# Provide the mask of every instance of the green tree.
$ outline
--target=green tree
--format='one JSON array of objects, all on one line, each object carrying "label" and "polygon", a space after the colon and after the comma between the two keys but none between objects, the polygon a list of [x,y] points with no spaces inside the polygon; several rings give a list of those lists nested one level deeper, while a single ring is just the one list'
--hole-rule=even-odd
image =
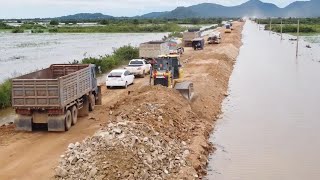
[{"label": "green tree", "polygon": [[51,20],[50,23],[50,25],[59,25],[59,21],[57,20]]},{"label": "green tree", "polygon": [[139,20],[138,19],[134,19],[133,22],[134,25],[139,25]]},{"label": "green tree", "polygon": [[105,25],[109,25],[110,24],[109,20],[105,19],[101,21],[100,24]]}]

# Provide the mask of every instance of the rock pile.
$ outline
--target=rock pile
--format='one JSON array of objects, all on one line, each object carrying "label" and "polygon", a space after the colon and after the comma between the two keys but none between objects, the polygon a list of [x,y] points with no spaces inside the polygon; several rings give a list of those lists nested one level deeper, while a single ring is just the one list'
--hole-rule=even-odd
[{"label": "rock pile", "polygon": [[172,140],[168,142],[162,139],[160,135],[152,127],[147,124],[127,121],[123,121],[115,123],[111,123],[96,133],[93,137],[87,138],[81,143],[77,142],[68,146],[68,150],[61,156],[59,165],[55,170],[57,179],[169,179],[179,172],[181,168],[191,164],[185,159],[190,153],[185,142],[176,140]]}]

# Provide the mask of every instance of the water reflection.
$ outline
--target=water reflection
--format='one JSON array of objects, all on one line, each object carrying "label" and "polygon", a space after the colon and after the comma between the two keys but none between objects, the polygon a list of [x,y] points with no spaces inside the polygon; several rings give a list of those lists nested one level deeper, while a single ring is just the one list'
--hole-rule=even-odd
[{"label": "water reflection", "polygon": [[7,78],[34,71],[34,70],[44,68],[54,63],[67,63],[75,60],[79,60],[85,57],[102,55],[112,53],[115,48],[130,44],[137,47],[140,43],[152,40],[158,40],[168,33],[128,33],[98,34],[45,34],[23,34],[1,33],[0,36],[0,82]]},{"label": "water reflection", "polygon": [[320,86],[318,82],[320,78],[320,49],[318,45],[313,44],[311,49],[304,47],[310,42],[301,42],[298,59],[296,59],[295,53],[296,43],[288,40],[291,36],[284,35],[285,40],[281,41],[278,35],[258,30],[255,24],[248,22],[245,26],[243,33],[243,45],[230,81],[230,95],[223,103],[223,118],[219,121],[211,141],[217,145],[218,150],[211,156],[208,179],[223,180],[277,180],[288,179],[292,180],[309,179],[320,179],[320,158],[319,154],[320,150],[320,123],[319,119],[320,115]]}]

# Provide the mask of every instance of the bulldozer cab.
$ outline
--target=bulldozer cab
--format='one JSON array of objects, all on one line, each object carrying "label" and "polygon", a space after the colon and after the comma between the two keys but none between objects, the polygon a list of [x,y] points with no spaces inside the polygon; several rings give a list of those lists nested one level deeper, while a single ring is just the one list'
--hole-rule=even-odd
[{"label": "bulldozer cab", "polygon": [[162,56],[156,59],[157,62],[155,68],[158,71],[164,71],[171,72],[174,80],[179,78],[179,69],[181,66],[178,56]]},{"label": "bulldozer cab", "polygon": [[163,55],[165,56],[160,56],[156,59],[157,63],[156,62],[153,74],[154,81],[154,85],[159,85],[159,84],[164,86],[173,88],[180,92],[186,99],[191,100],[193,96],[194,92],[193,87],[193,83],[189,81],[184,81],[182,80],[183,74],[181,67],[180,60],[178,55]]}]

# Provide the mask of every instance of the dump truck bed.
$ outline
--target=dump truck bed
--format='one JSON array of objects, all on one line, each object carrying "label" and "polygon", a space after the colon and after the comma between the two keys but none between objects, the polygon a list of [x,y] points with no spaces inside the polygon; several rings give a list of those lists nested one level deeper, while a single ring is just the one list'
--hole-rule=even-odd
[{"label": "dump truck bed", "polygon": [[64,107],[71,102],[81,97],[92,90],[92,73],[90,66],[92,65],[76,65],[54,64],[48,68],[39,71],[15,78],[12,81],[12,106],[15,108],[47,109],[50,108],[60,108]]},{"label": "dump truck bed", "polygon": [[170,52],[170,50],[167,42],[159,41],[152,41],[148,42],[140,44],[139,51],[139,56],[145,58],[156,58],[160,55],[165,54],[169,54]]}]

